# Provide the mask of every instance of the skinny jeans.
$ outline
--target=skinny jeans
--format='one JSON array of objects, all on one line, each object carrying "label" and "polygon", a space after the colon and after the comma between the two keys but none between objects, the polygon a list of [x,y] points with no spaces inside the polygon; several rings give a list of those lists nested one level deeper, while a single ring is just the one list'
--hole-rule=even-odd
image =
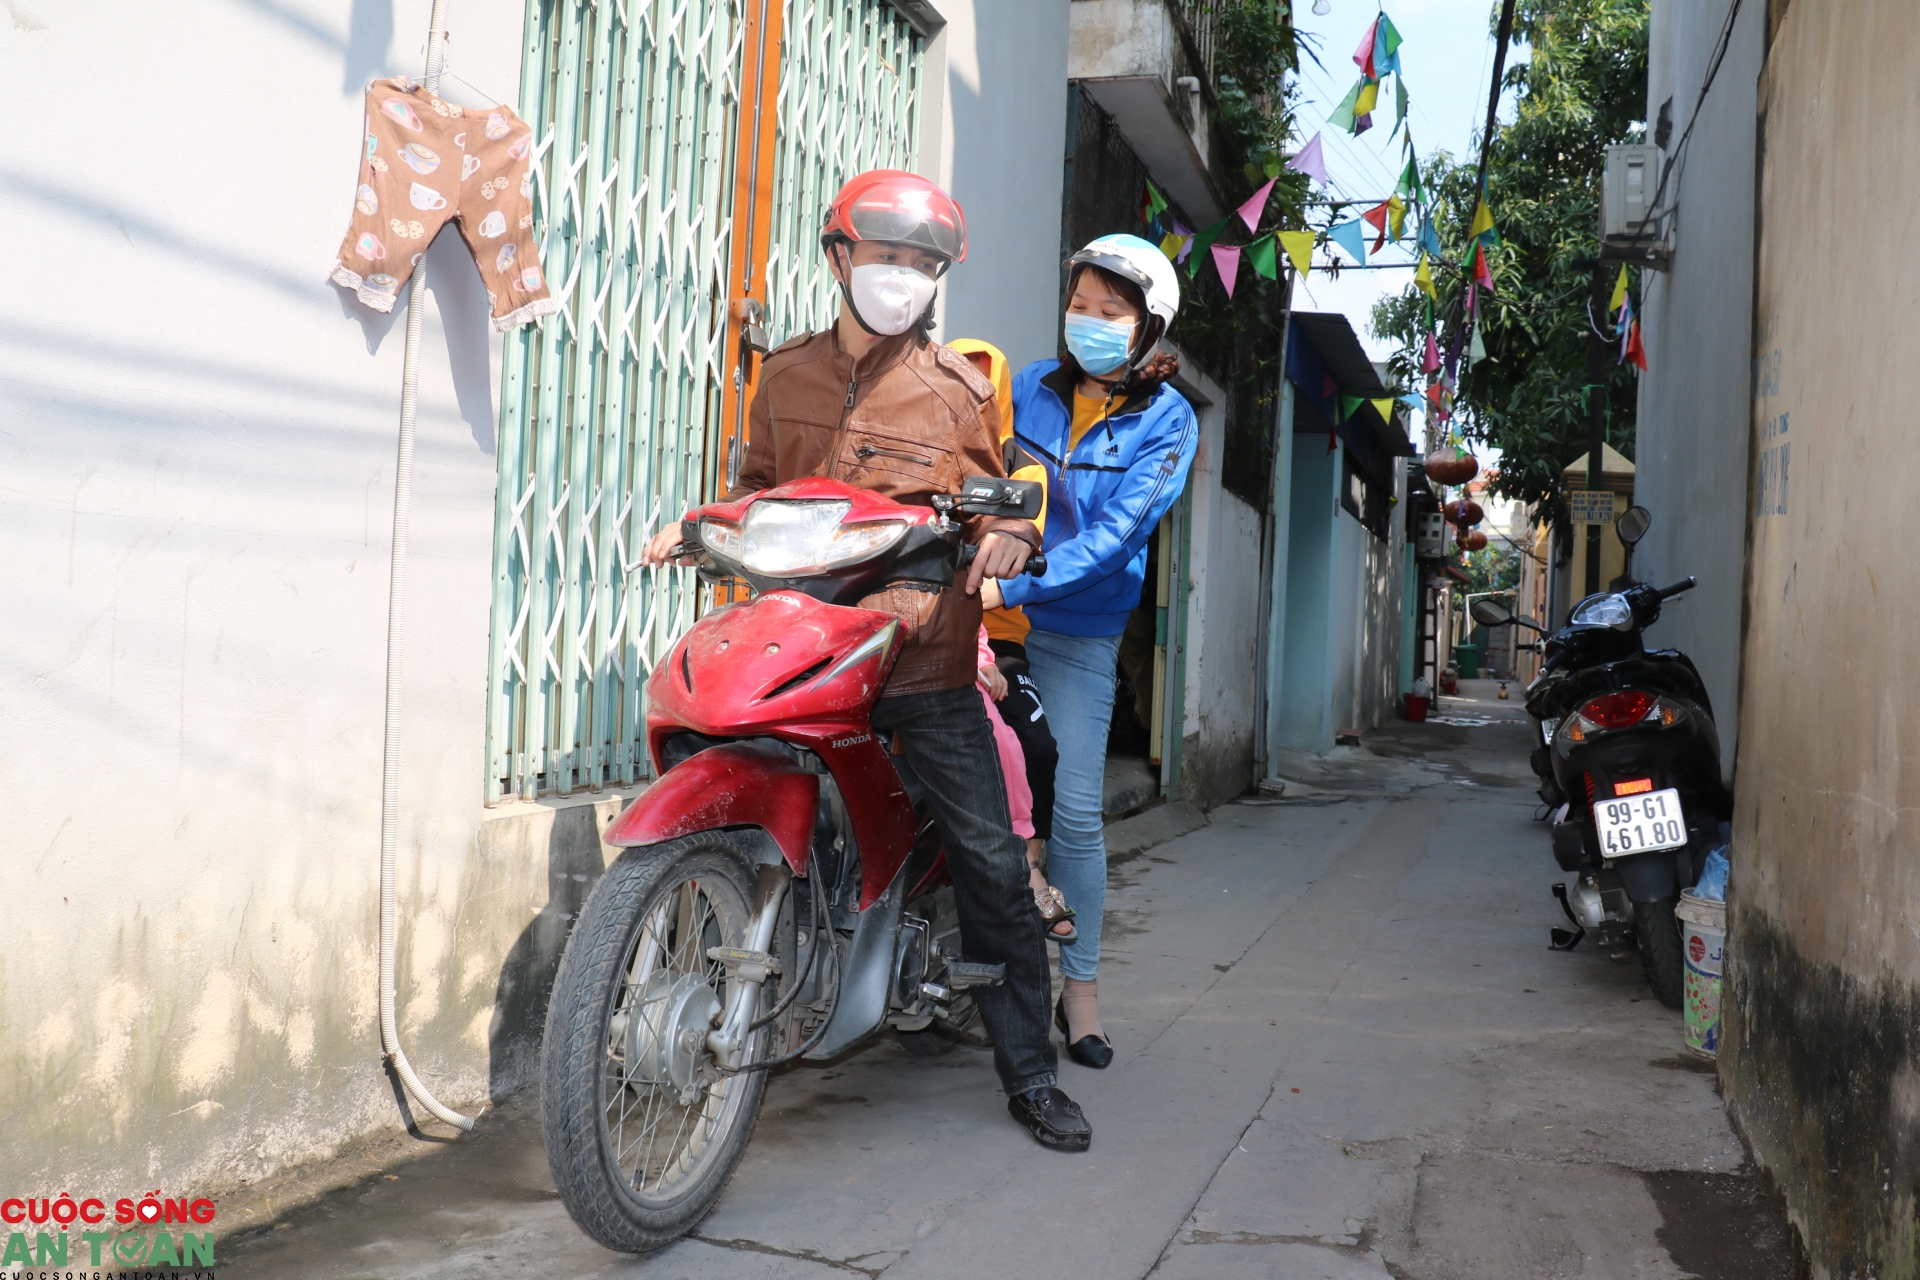
[{"label": "skinny jeans", "polygon": [[1031,676],[1038,687],[1057,748],[1052,835],[1048,842],[1047,877],[1074,910],[1078,939],[1061,947],[1061,973],[1066,978],[1089,981],[1097,977],[1107,876],[1103,813],[1106,752],[1116,686],[1116,665],[1121,636],[1079,637],[1034,629],[1025,641]]}]

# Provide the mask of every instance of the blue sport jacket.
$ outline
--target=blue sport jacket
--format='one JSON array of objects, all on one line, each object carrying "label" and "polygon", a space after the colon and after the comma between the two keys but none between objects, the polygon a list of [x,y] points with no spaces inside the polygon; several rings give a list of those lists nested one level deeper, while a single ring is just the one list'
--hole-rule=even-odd
[{"label": "blue sport jacket", "polygon": [[1022,577],[1001,583],[1005,604],[1023,607],[1030,622],[1039,630],[1085,637],[1118,636],[1141,598],[1149,538],[1181,492],[1197,447],[1198,423],[1192,407],[1176,389],[1164,383],[1152,393],[1131,396],[1086,434],[1068,456],[1073,382],[1057,360],[1041,360],[1022,369],[1013,382],[1015,438],[1047,471],[1048,508],[1043,540],[1049,568],[1043,578]]}]

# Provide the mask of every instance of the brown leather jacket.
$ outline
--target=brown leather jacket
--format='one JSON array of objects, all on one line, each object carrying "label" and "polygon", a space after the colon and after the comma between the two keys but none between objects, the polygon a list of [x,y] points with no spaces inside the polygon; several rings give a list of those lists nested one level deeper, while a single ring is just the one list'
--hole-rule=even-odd
[{"label": "brown leather jacket", "polygon": [[[914,332],[880,341],[856,366],[831,329],[792,340],[768,355],[749,414],[750,441],[734,497],[801,477],[826,475],[906,503],[926,506],[932,494],[957,492],[966,475],[1005,476],[995,390],[966,358]],[[900,616],[905,643],[883,696],[927,693],[965,686],[975,681],[981,602],[957,585],[939,595],[897,587],[860,601],[863,605]],[[1012,534],[1038,550],[1041,538],[1030,521],[974,518],[965,523],[969,542],[993,532]]]}]

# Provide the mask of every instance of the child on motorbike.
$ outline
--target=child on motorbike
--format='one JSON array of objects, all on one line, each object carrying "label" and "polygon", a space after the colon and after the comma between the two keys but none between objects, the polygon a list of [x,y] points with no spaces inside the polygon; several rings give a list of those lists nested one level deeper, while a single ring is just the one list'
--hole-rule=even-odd
[{"label": "child on motorbike", "polygon": [[[899,170],[874,170],[856,176],[839,191],[828,210],[820,241],[842,301],[833,327],[793,339],[768,355],[749,412],[750,440],[735,497],[798,478],[823,475],[919,505],[957,490],[966,475],[1006,476],[994,391],[965,358],[927,338],[937,280],[967,252],[960,206],[935,183]],[[1079,1107],[1057,1085],[1057,1057],[1048,1033],[1049,971],[1021,840],[1014,834],[992,733],[974,685],[981,581],[1019,577],[1040,536],[1029,520],[973,517],[966,533],[978,550],[965,581],[935,595],[913,586],[894,586],[860,602],[899,617],[902,649],[871,719],[874,733],[893,737],[923,783],[953,878],[965,961],[1005,966],[1004,983],[974,990],[1012,1115],[1042,1144],[1058,1150],[1086,1151],[1092,1131]],[[644,556],[650,564],[670,560],[680,532],[672,526],[654,538]]]}]

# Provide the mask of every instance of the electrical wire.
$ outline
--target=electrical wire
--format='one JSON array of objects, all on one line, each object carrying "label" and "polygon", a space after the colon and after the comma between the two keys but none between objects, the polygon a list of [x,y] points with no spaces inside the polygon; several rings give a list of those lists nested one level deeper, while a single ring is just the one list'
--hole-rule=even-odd
[{"label": "electrical wire", "polygon": [[749,1023],[748,1032],[756,1031],[774,1021],[790,1007],[816,967],[820,948],[819,896],[809,883],[809,918],[808,935],[812,940],[807,965],[803,972],[795,978],[788,990],[774,1008],[760,1018]]},{"label": "electrical wire", "polygon": [[1681,136],[1673,148],[1674,163],[1664,165],[1647,215],[1635,224],[1635,240],[1643,236],[1649,223],[1672,211],[1661,209],[1661,201],[1669,179],[1675,170],[1684,168],[1690,138],[1707,95],[1726,56],[1742,0],[1731,0],[1730,4],[1690,116]]}]

